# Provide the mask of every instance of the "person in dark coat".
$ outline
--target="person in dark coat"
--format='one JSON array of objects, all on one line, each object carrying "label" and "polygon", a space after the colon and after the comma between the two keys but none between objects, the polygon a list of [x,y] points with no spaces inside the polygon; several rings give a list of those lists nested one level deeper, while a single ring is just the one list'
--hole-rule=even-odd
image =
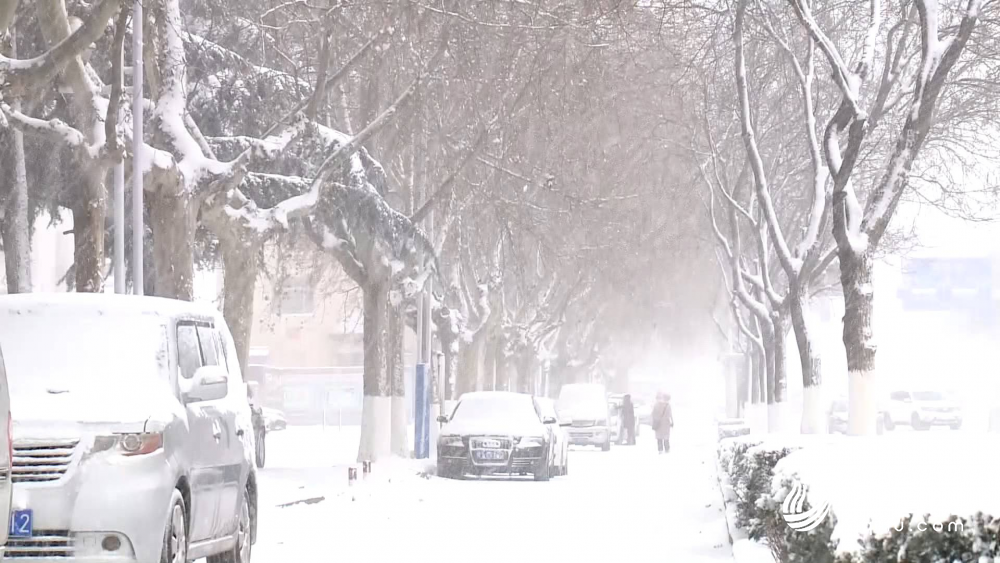
[{"label": "person in dark coat", "polygon": [[634,405],[629,394],[625,394],[623,398],[621,419],[623,427],[623,438],[628,445],[635,445],[635,438],[636,422]]},{"label": "person in dark coat", "polygon": [[658,450],[661,454],[670,452],[670,434],[674,423],[672,415],[672,409],[670,403],[670,394],[660,393],[657,397],[657,401],[652,412],[652,427],[656,434]]}]

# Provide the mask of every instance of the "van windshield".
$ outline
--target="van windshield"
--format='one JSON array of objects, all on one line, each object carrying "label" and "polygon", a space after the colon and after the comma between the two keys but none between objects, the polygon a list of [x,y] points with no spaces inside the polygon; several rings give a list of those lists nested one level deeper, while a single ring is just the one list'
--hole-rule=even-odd
[{"label": "van windshield", "polygon": [[130,314],[125,316],[102,314],[89,311],[49,309],[34,311],[0,309],[0,345],[3,349],[9,385],[12,394],[36,391],[61,392],[84,389],[111,387],[117,388],[147,383],[154,379],[169,380],[166,324],[162,318],[150,315]]},{"label": "van windshield", "polygon": [[559,399],[556,406],[560,416],[568,418],[588,418],[605,419],[608,415],[609,405],[603,387],[599,385],[566,385],[561,389]]}]

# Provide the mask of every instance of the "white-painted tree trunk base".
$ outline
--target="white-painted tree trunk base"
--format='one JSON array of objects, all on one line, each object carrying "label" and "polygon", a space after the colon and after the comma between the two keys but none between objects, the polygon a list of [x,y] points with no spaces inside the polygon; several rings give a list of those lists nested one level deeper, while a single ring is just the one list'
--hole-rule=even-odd
[{"label": "white-painted tree trunk base", "polygon": [[826,418],[826,397],[822,386],[809,386],[803,388],[802,404],[801,433],[806,434],[824,434],[828,433],[828,426]]},{"label": "white-painted tree trunk base", "polygon": [[389,457],[391,453],[391,425],[392,409],[391,398],[387,396],[377,396],[365,395],[363,399],[363,407],[361,433],[359,444],[358,461],[375,461]]},{"label": "white-painted tree trunk base", "polygon": [[756,434],[764,434],[768,432],[768,412],[767,405],[763,403],[746,404],[746,419],[750,425],[751,433]]},{"label": "white-painted tree trunk base", "polygon": [[405,396],[393,396],[391,399],[391,451],[392,455],[399,457],[407,458],[411,457],[411,451],[408,428],[409,419],[406,398]]},{"label": "white-painted tree trunk base", "polygon": [[877,431],[878,397],[878,388],[875,381],[873,372],[857,371],[849,371],[849,410],[848,433],[855,436],[866,435],[875,435]]}]

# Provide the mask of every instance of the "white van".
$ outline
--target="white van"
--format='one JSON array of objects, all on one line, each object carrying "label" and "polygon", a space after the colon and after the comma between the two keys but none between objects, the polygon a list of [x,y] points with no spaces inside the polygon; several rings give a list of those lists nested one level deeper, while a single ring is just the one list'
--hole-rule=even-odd
[{"label": "white van", "polygon": [[7,419],[6,432],[0,432],[0,560],[3,557],[9,534],[12,498],[12,446],[13,442],[12,433],[12,423],[8,385],[3,354],[2,342],[0,342],[0,420]]},{"label": "white van", "polygon": [[61,561],[184,562],[207,557],[211,563],[248,563],[257,525],[257,483],[250,407],[232,336],[220,313],[210,306],[159,298],[95,294],[30,294],[0,296],[0,340],[3,344],[12,401],[19,406],[13,417],[13,520],[6,552],[6,558],[44,558]]},{"label": "white van", "polygon": [[598,446],[604,451],[610,450],[612,441],[612,429],[607,389],[602,384],[567,384],[562,386],[556,407],[561,422],[570,424],[568,431],[571,444]]}]

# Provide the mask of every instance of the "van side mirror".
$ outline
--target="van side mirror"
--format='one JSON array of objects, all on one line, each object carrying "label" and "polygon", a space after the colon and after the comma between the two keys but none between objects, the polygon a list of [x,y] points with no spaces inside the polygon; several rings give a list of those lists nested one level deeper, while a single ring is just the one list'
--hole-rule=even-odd
[{"label": "van side mirror", "polygon": [[222,366],[203,366],[197,369],[191,380],[182,380],[181,387],[185,402],[199,402],[219,400],[224,399],[228,393],[228,373]]},{"label": "van side mirror", "polygon": [[442,415],[437,417],[437,419],[436,419],[438,423],[443,424],[447,423],[449,420],[447,416]]},{"label": "van side mirror", "polygon": [[550,417],[545,417],[542,421],[544,425],[556,424],[557,422],[556,418]]}]

